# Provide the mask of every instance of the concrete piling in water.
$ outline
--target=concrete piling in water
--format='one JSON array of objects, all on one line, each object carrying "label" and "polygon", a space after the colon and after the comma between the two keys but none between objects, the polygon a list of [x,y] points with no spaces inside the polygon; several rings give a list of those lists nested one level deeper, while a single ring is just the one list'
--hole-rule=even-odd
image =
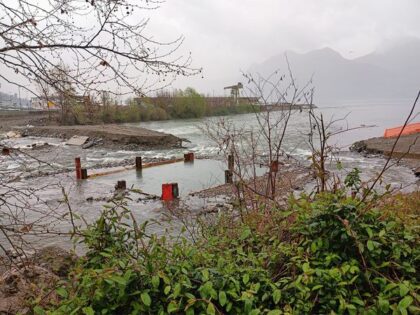
[{"label": "concrete piling in water", "polygon": [[165,184],[162,184],[162,194],[161,199],[164,201],[170,201],[175,199],[179,197],[179,188],[177,183],[169,183]]},{"label": "concrete piling in water", "polygon": [[143,167],[142,162],[142,157],[136,157],[135,161],[136,169],[137,171],[141,171]]},{"label": "concrete piling in water", "polygon": [[126,181],[124,180],[120,180],[122,181],[118,181],[115,187],[116,190],[126,190],[127,186],[126,188]]},{"label": "concrete piling in water", "polygon": [[194,153],[192,152],[188,152],[190,153],[185,153],[184,156],[184,162],[185,162],[189,163],[194,162]]},{"label": "concrete piling in water", "polygon": [[230,170],[225,170],[225,183],[228,184],[232,184],[233,182],[233,172]]},{"label": "concrete piling in water", "polygon": [[87,170],[86,168],[82,168],[81,171],[81,179],[85,180],[86,179],[88,178]]}]

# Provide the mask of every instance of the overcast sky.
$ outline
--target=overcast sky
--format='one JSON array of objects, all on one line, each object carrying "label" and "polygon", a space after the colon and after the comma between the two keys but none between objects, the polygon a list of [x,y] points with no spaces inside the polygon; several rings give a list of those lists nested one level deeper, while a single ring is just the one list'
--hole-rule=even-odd
[{"label": "overcast sky", "polygon": [[180,79],[175,85],[179,87],[191,85],[205,92],[223,93],[222,86],[233,83],[228,80],[237,80],[240,69],[246,70],[254,63],[259,63],[286,50],[293,50],[303,52],[328,46],[336,50],[347,58],[354,58],[371,52],[403,37],[420,37],[420,0],[267,0],[168,0],[159,9],[152,13],[149,30],[158,39],[168,40],[180,33],[187,38],[182,49],[187,52],[191,49],[195,65],[204,67],[204,78]]},{"label": "overcast sky", "polygon": [[[131,19],[139,19],[145,16],[151,16],[147,34],[159,41],[170,41],[181,35],[185,36],[185,43],[178,53],[186,55],[191,51],[194,61],[193,66],[204,68],[204,78],[197,76],[193,78],[180,78],[175,82],[174,87],[181,88],[191,86],[203,93],[223,94],[223,87],[237,82],[241,78],[240,70],[247,71],[254,63],[261,63],[273,56],[281,54],[286,50],[304,52],[325,47],[331,47],[347,58],[352,59],[390,45],[401,38],[410,37],[420,38],[420,0],[166,0],[159,9],[151,11],[141,11],[142,16],[130,16]],[[4,92],[17,92],[16,87],[1,84]]]}]

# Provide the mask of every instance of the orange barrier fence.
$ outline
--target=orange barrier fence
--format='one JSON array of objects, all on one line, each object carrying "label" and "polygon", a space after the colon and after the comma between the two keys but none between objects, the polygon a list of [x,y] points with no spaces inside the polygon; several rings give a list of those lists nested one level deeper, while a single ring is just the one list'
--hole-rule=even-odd
[{"label": "orange barrier fence", "polygon": [[415,123],[405,126],[404,130],[402,126],[394,128],[386,129],[384,135],[385,138],[397,137],[400,133],[402,129],[403,129],[402,136],[403,135],[407,135],[411,134],[420,133],[420,123]]}]

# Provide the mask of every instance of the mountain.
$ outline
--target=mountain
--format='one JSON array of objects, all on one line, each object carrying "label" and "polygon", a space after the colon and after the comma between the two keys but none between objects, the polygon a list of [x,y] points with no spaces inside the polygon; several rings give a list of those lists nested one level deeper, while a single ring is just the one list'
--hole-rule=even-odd
[{"label": "mountain", "polygon": [[420,88],[420,39],[412,40],[397,44],[382,52],[375,52],[365,56],[354,59],[346,59],[337,52],[329,48],[320,49],[301,54],[289,51],[273,57],[260,64],[251,66],[250,73],[259,73],[263,76],[267,76],[277,70],[287,74],[287,66],[286,55],[294,75],[301,87],[313,77],[313,85],[315,89],[315,103],[319,104],[347,100],[390,99],[413,98]]}]

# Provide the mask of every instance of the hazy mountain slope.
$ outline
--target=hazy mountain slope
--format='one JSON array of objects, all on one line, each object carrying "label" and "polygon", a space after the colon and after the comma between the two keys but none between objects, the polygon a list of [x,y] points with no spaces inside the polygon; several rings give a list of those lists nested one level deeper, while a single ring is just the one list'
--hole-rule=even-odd
[{"label": "hazy mountain slope", "polygon": [[294,75],[301,85],[307,82],[312,75],[316,93],[315,99],[317,103],[354,99],[376,99],[413,97],[420,85],[420,40],[409,42],[381,53],[375,53],[359,58],[351,60],[343,58],[340,54],[329,48],[320,49],[303,54],[288,52],[275,56],[260,64],[251,67],[250,72],[257,72],[265,76],[278,69],[283,72],[287,72],[286,54]]}]

